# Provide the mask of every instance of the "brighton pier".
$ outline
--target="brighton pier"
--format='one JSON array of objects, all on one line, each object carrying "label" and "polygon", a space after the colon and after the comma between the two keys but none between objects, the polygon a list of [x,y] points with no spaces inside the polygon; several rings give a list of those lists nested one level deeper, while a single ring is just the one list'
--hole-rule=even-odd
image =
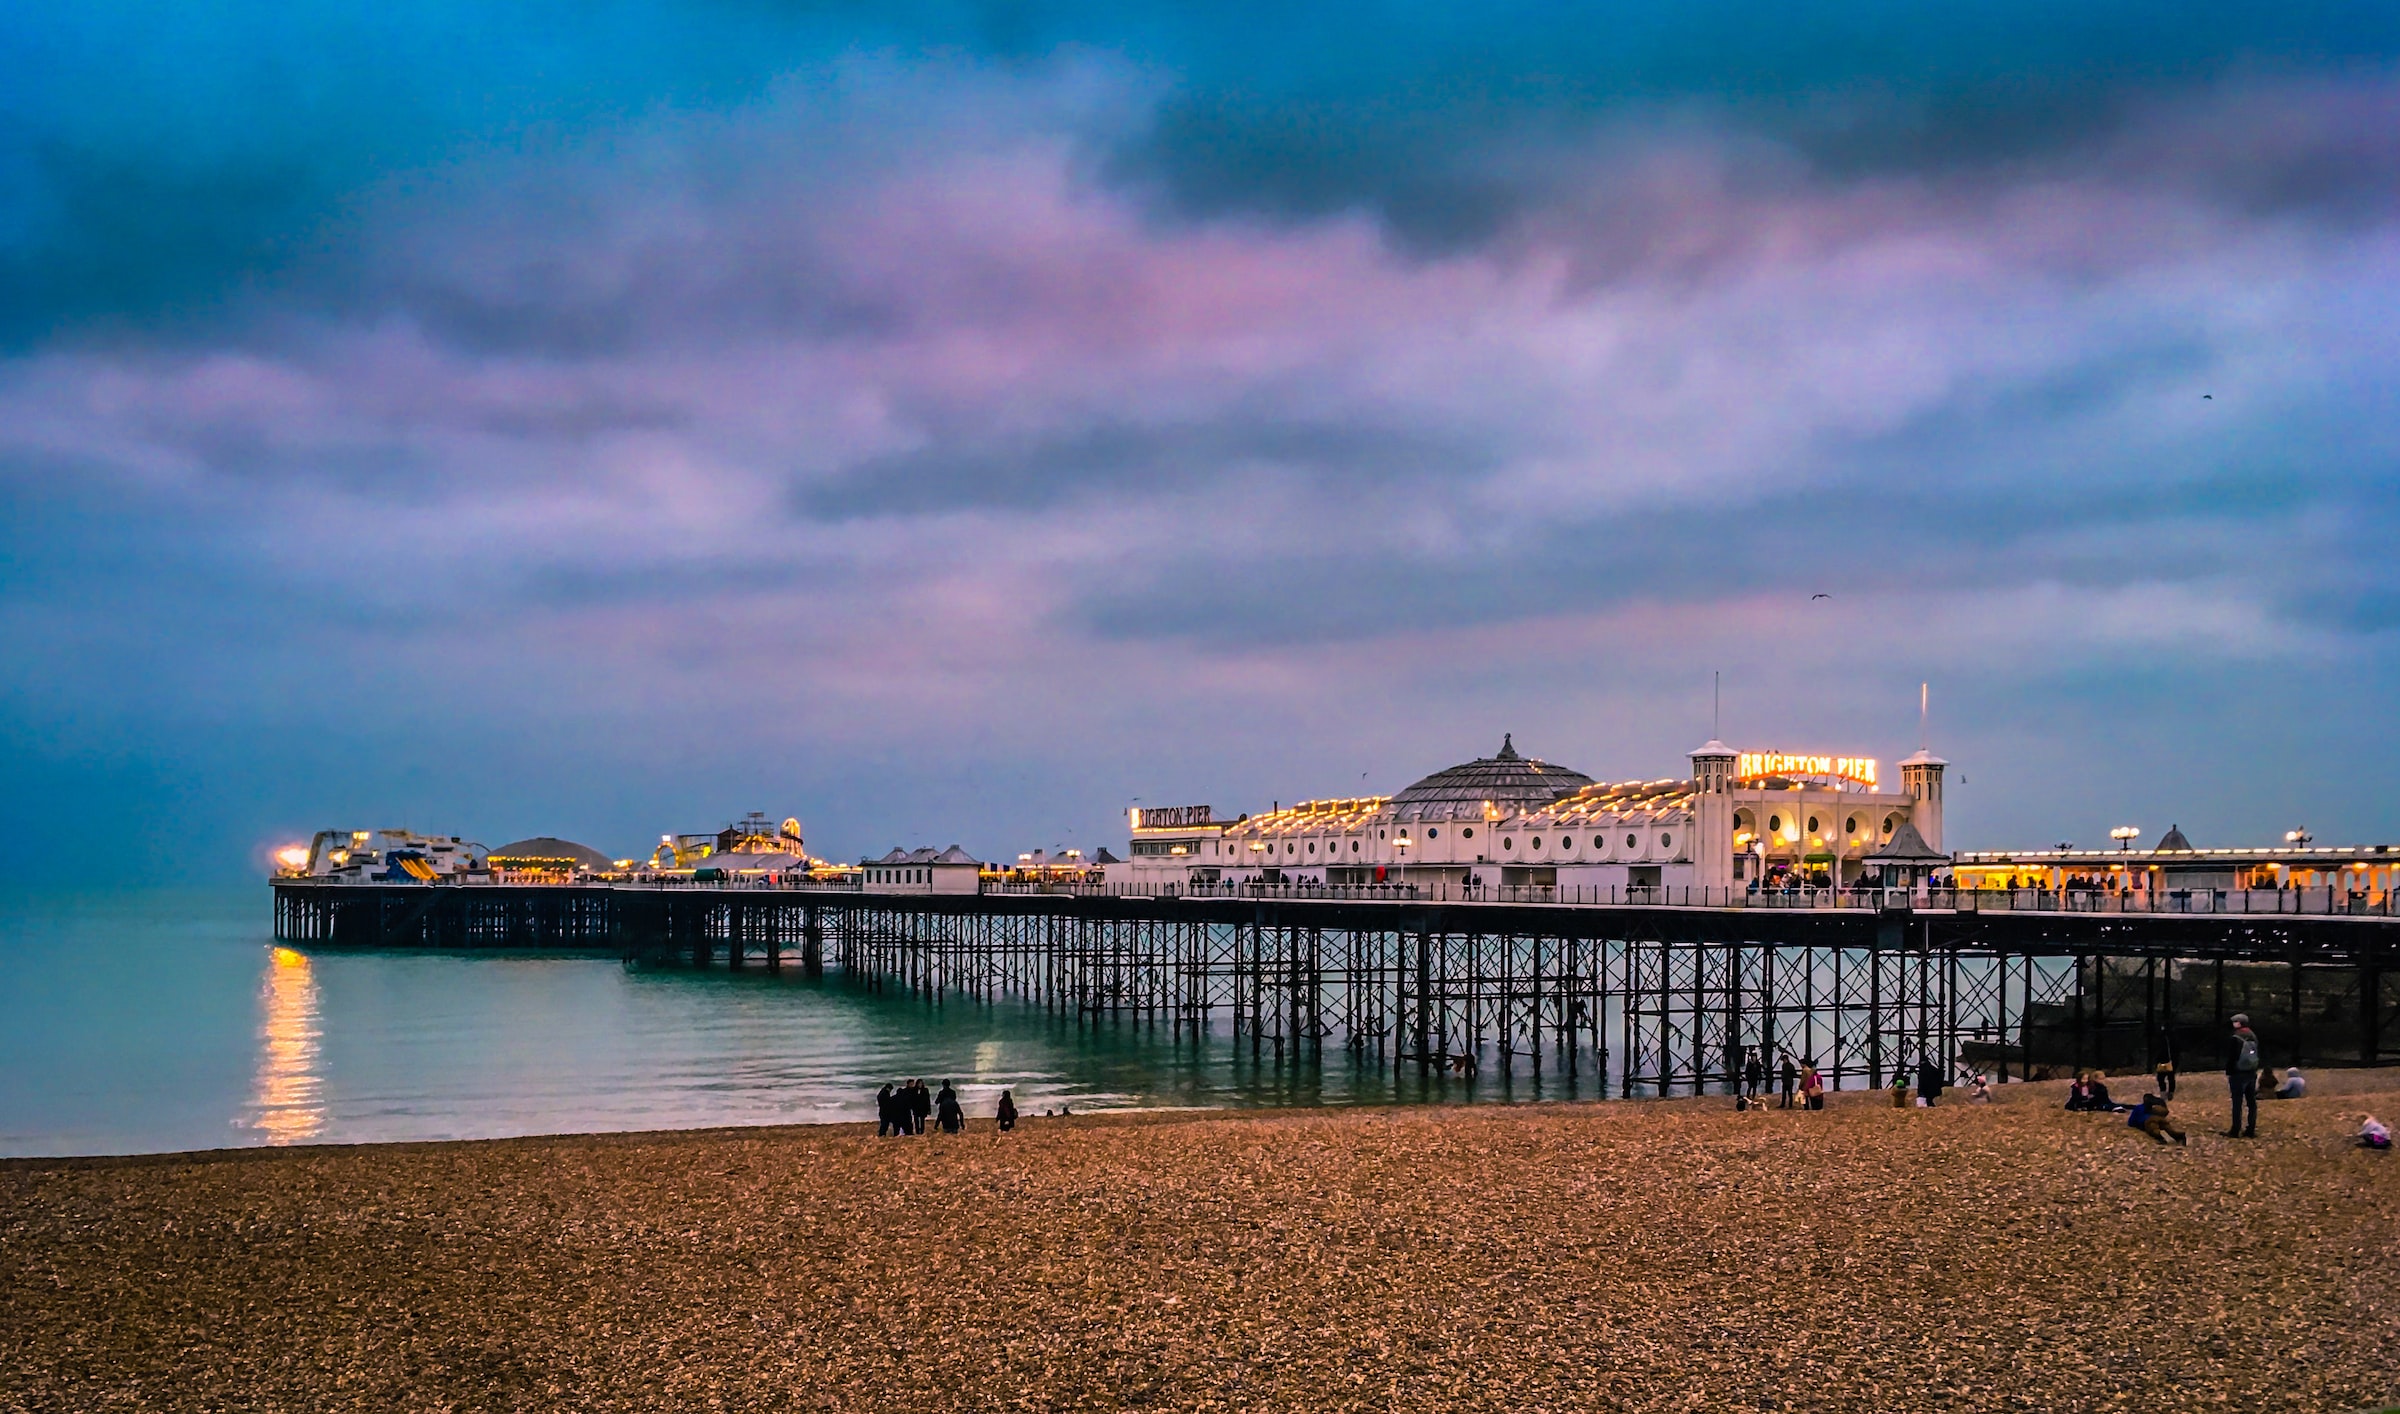
[{"label": "brighton pier", "polygon": [[807,856],[797,820],[732,826],[716,838],[671,835],[647,868],[552,839],[487,852],[454,839],[368,875],[331,831],[275,881],[275,936],[297,946],[605,951],[632,964],[798,971],[950,1005],[1029,1004],[1084,1023],[1167,1027],[1177,1036],[1227,1035],[1261,1065],[1372,1064],[1442,1076],[1562,1074],[1627,1095],[1694,1092],[1736,1081],[1747,1054],[1813,1061],[1834,1085],[1880,1085],[1923,1059],[2012,1079],[2211,1056],[2234,1013],[2253,1016],[2275,1063],[2381,1064],[2400,1058],[2400,938],[2389,850],[2193,851],[2175,831],[2154,851],[1941,853],[1943,761],[1924,751],[1902,763],[1903,791],[1881,792],[1871,758],[1739,752],[1710,741],[1685,779],[1610,785],[1503,748],[1384,797],[1308,803],[1224,822],[1205,806],[1130,812],[1131,859],[1063,869],[993,869],[958,849],[902,851],[840,867]]}]

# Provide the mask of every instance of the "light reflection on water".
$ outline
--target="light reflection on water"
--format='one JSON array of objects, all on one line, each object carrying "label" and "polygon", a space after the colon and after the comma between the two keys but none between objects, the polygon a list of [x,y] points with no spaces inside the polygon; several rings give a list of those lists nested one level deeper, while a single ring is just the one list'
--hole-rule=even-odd
[{"label": "light reflection on water", "polygon": [[260,991],[259,1062],[250,1123],[269,1144],[286,1144],[315,1138],[325,1125],[321,1101],[322,1081],[316,1070],[320,1033],[318,991],[309,956],[292,948],[271,947]]}]

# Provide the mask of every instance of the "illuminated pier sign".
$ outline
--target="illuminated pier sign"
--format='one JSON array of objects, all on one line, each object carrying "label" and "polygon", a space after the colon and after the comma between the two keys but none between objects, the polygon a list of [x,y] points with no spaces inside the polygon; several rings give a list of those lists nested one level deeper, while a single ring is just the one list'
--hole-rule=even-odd
[{"label": "illuminated pier sign", "polygon": [[1129,808],[1132,830],[1187,829],[1212,824],[1212,807],[1208,805],[1188,805],[1175,807]]},{"label": "illuminated pier sign", "polygon": [[1845,757],[1767,752],[1740,752],[1737,757],[1736,778],[1745,781],[1776,777],[1804,777],[1824,779],[1872,790],[1876,788],[1878,780],[1878,763],[1875,758]]}]

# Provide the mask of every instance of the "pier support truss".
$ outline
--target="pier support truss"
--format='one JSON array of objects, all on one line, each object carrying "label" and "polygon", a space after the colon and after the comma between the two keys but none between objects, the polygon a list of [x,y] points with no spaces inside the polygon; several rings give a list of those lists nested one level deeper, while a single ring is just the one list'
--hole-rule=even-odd
[{"label": "pier support truss", "polygon": [[2078,929],[2047,919],[1875,911],[1786,915],[1708,909],[1005,896],[915,897],[821,891],[602,887],[373,887],[278,884],[276,937],[300,945],[609,951],[636,962],[836,972],[856,986],[914,995],[935,1006],[1019,1001],[1065,1016],[1229,1035],[1257,1061],[1292,1064],[1344,1053],[1404,1072],[1588,1077],[1625,1095],[1694,1093],[1739,1083],[1746,1054],[1813,1061],[1834,1085],[1883,1085],[1929,1058],[1948,1076],[1960,1061],[2016,1079],[2091,1065],[2145,1065],[2210,1043],[2232,1011],[2249,1011],[2296,1056],[2371,1064],[2400,1057],[2400,924],[2375,919],[2103,919]]}]

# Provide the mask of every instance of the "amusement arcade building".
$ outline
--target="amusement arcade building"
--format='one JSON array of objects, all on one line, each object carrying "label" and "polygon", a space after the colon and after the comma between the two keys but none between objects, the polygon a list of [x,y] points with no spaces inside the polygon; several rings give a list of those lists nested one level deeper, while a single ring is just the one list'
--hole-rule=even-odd
[{"label": "amusement arcade building", "polygon": [[1497,754],[1435,772],[1392,796],[1314,800],[1227,822],[1206,806],[1130,810],[1131,857],[1111,875],[1142,884],[1296,883],[1338,886],[1389,883],[1617,888],[1674,887],[1741,888],[1784,881],[1847,885],[1874,871],[1920,873],[1942,862],[1943,760],[1922,751],[1900,763],[1901,790],[1885,792],[1874,759],[1738,751],[1715,740],[1692,752],[1689,777],[1603,784],[1578,771],[1519,754],[1506,738]]}]

